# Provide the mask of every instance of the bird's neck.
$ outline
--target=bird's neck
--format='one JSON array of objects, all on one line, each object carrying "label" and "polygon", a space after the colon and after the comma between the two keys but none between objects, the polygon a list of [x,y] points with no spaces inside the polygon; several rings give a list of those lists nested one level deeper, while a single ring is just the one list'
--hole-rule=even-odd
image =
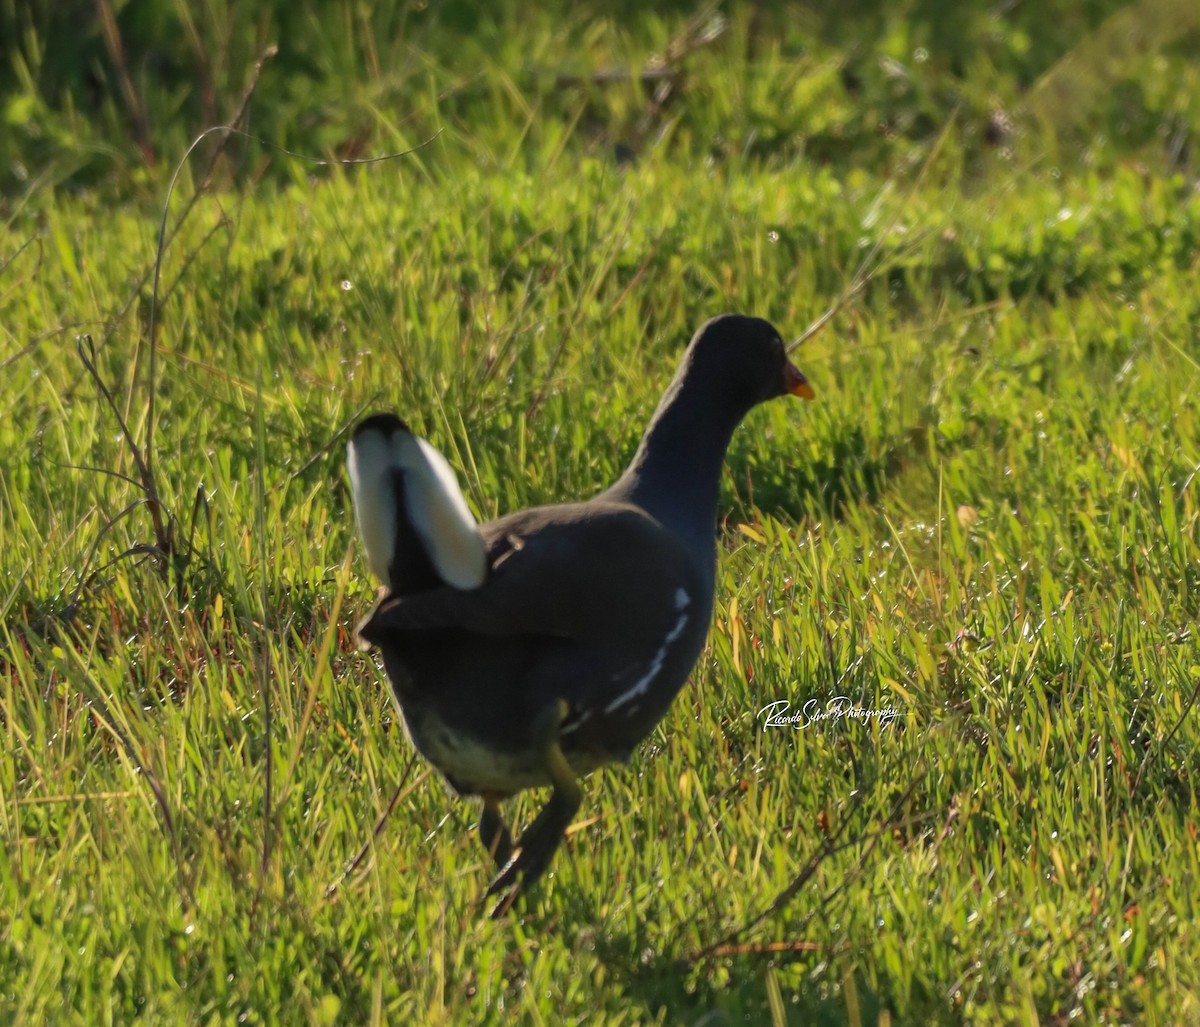
[{"label": "bird's neck", "polygon": [[715,558],[715,536],[720,479],[726,451],[742,414],[719,417],[723,405],[717,402],[708,402],[694,394],[695,384],[678,376],[663,398],[627,470],[607,492],[608,497],[640,506],[671,530],[681,534],[696,553],[705,553],[708,564]]}]

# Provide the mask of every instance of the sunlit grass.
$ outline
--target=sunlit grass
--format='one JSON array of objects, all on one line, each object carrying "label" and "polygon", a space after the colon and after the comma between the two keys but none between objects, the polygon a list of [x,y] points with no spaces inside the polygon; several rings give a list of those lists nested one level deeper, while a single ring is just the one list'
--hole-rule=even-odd
[{"label": "sunlit grass", "polygon": [[[137,486],[133,461],[74,350],[77,332],[97,340],[100,370],[139,440],[146,437],[144,295],[114,321],[154,256],[154,210],[62,195],[1,233],[0,726],[0,1019],[15,1022],[585,1022],[741,1022],[1004,1022],[1190,1022],[1200,1019],[1195,689],[1200,685],[1199,200],[1186,181],[1118,166],[1065,175],[1045,167],[965,167],[956,129],[896,175],[806,162],[652,152],[632,166],[551,144],[553,128],[536,121],[481,163],[466,122],[411,158],[312,181],[205,197],[166,254],[155,452],[160,491],[191,556],[168,580],[130,547],[152,540]],[[692,328],[722,309],[752,310],[794,336],[833,301],[878,242],[879,273],[831,327],[796,352],[819,401],[756,410],[735,439],[724,477],[717,607],[710,645],[670,713],[629,765],[594,774],[570,840],[520,918],[493,924],[480,911],[490,867],[471,830],[475,812],[412,762],[378,666],[353,646],[352,627],[374,596],[354,540],[341,461],[345,430],[367,410],[395,409],[451,458],[480,517],[599,491],[626,462]],[[763,728],[763,706],[841,696],[903,713],[890,727]],[[755,919],[830,845],[792,901],[709,958],[690,959]],[[342,876],[400,784],[411,786],[355,872]],[[714,63],[716,109],[744,88]],[[528,823],[542,795],[514,801],[512,822]]]}]

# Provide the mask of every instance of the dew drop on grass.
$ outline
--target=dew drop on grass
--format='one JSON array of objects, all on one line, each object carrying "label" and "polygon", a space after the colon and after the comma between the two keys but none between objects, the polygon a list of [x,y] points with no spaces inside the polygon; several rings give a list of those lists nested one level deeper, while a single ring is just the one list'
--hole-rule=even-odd
[{"label": "dew drop on grass", "polygon": [[913,51],[913,58],[916,63],[923,63],[927,61],[930,55],[925,47],[919,47]]},{"label": "dew drop on grass", "polygon": [[772,230],[767,233],[769,241],[773,243],[777,243],[780,237],[778,231]]},{"label": "dew drop on grass", "polygon": [[353,290],[353,285],[351,281],[347,279],[341,282],[341,289],[346,292]]}]

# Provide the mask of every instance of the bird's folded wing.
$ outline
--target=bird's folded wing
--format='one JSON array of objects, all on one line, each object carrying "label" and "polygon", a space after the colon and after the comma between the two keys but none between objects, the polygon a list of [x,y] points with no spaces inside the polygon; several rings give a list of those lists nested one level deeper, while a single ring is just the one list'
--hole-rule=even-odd
[{"label": "bird's folded wing", "polygon": [[481,588],[465,591],[448,588],[383,599],[359,626],[359,635],[366,643],[379,644],[396,634],[449,628],[492,637],[532,635],[585,640],[656,638],[668,630],[695,595],[696,575],[679,540],[641,510],[623,504],[592,504],[526,510],[489,525],[491,571]]}]

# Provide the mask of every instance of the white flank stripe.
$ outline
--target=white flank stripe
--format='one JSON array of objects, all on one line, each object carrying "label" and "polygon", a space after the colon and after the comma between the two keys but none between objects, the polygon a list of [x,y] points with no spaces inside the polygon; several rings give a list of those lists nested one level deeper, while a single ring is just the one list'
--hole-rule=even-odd
[{"label": "white flank stripe", "polygon": [[[621,706],[646,692],[651,681],[658,675],[666,658],[669,646],[681,636],[688,619],[686,613],[682,613],[657,652],[648,671],[636,683],[606,706],[604,711],[606,715],[612,713]],[[686,607],[687,595],[681,588],[677,593],[676,602],[678,608],[681,594]]]}]

